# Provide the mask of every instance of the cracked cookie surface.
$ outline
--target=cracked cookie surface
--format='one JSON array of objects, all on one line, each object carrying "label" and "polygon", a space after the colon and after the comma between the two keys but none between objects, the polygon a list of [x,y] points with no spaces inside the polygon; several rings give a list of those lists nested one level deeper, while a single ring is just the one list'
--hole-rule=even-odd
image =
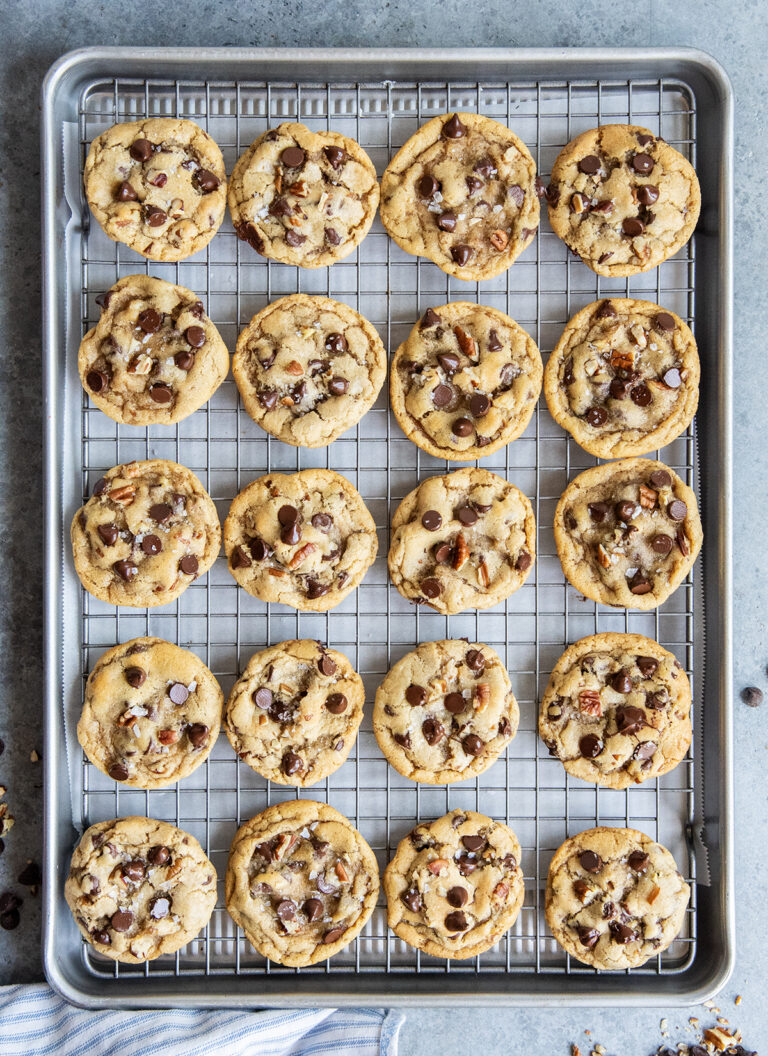
[{"label": "cracked cookie surface", "polygon": [[84,169],[85,194],[91,210],[107,236],[156,261],[177,261],[196,253],[207,245],[222,223],[226,203],[226,174],[220,149],[211,137],[193,121],[171,118],[152,118],[145,120],[116,124],[96,138],[91,145]]},{"label": "cracked cookie surface", "polygon": [[146,274],[123,277],[101,297],[102,313],[98,324],[86,333],[79,348],[78,367],[82,384],[94,404],[116,422],[131,425],[173,424],[188,416],[207,402],[225,378],[229,368],[229,353],[216,328],[205,313],[202,303],[192,291]]},{"label": "cracked cookie surface", "polygon": [[196,476],[184,466],[166,460],[156,459],[115,466],[94,484],[92,495],[73,517],[71,532],[75,569],[85,589],[101,600],[112,604],[139,607],[164,605],[178,597],[198,577],[208,571],[218,555],[221,539],[221,530],[215,506]]},{"label": "cracked cookie surface", "polygon": [[280,602],[302,610],[325,611],[339,604],[360,582],[375,558],[378,546],[375,524],[359,494],[346,478],[331,470],[307,469],[291,475],[274,473],[259,478],[243,489],[233,501],[224,526],[224,543],[230,571],[239,584],[250,593],[266,602]]},{"label": "cracked cookie surface", "polygon": [[523,904],[524,890],[520,845],[513,831],[505,825],[473,811],[455,810],[435,821],[417,826],[400,843],[385,872],[384,886],[388,904],[388,922],[393,931],[408,944],[435,957],[457,959],[472,957],[492,947],[515,922]]},{"label": "cracked cookie surface", "polygon": [[130,787],[149,789],[159,788],[186,777],[206,760],[219,734],[224,696],[212,673],[195,654],[158,638],[147,637],[134,639],[110,649],[99,658],[88,678],[82,712],[77,728],[78,740],[89,760],[112,779]]},{"label": "cracked cookie surface", "polygon": [[671,442],[690,425],[698,405],[700,366],[696,343],[690,329],[678,316],[651,302],[612,297],[586,306],[570,320],[549,359],[544,374],[544,392],[551,415],[586,450],[601,459],[647,454]]},{"label": "cracked cookie surface", "polygon": [[588,598],[602,604],[649,610],[661,604],[675,591],[693,566],[704,539],[695,495],[675,472],[660,462],[637,458],[600,465],[584,471],[571,482],[561,496],[555,514],[554,531],[557,550],[565,576],[573,586]]},{"label": "cracked cookie surface", "polygon": [[656,267],[688,243],[698,220],[701,202],[699,183],[693,167],[678,151],[644,127],[614,124],[586,131],[567,144],[555,160],[547,193],[550,222],[556,234],[595,272],[604,276],[627,276]]},{"label": "cracked cookie surface", "polygon": [[390,764],[405,777],[418,782],[442,784],[474,777],[490,767],[514,737],[519,723],[519,711],[506,669],[496,652],[487,645],[456,640],[422,643],[392,667],[376,692],[373,725],[378,744]]},{"label": "cracked cookie surface", "polygon": [[691,692],[688,678],[675,656],[652,640],[640,635],[609,632],[586,637],[572,644],[557,661],[541,701],[538,732],[552,755],[560,759],[566,771],[575,777],[606,787],[625,788],[672,771],[684,757],[691,743]]},{"label": "cracked cookie surface", "polygon": [[332,131],[313,132],[300,123],[284,123],[257,138],[238,160],[231,175],[228,199],[234,227],[238,236],[261,255],[289,264],[312,268],[330,265],[352,253],[368,232],[375,216],[379,201],[379,187],[374,166],[367,154],[354,140]]},{"label": "cracked cookie surface", "polygon": [[427,604],[439,612],[451,615],[469,608],[486,608],[495,605],[521,587],[529,575],[535,559],[535,520],[530,502],[520,490],[497,475],[486,470],[466,467],[446,475],[428,478],[402,500],[393,518],[388,564],[392,581],[405,598]]},{"label": "cracked cookie surface", "polygon": [[507,315],[495,309],[467,302],[454,302],[428,310],[393,356],[390,385],[392,409],[403,431],[417,446],[437,457],[461,461],[484,457],[517,438],[526,429],[541,391],[542,365],[539,350],[526,331]]},{"label": "cracked cookie surface", "polygon": [[216,902],[216,872],[195,837],[165,822],[143,817],[130,816],[98,823],[87,829],[74,852],[65,886],[65,897],[81,934],[102,955],[124,963],[140,963],[174,952],[187,944],[207,925]]},{"label": "cracked cookie surface", "polygon": [[479,280],[492,277],[506,270],[533,239],[539,222],[540,208],[536,188],[536,166],[525,144],[505,126],[483,115],[462,112],[435,117],[420,128],[392,158],[382,178],[381,220],[390,235],[406,253],[427,257],[448,274],[467,280]]},{"label": "cracked cookie surface", "polygon": [[545,916],[553,935],[565,951],[582,962],[604,970],[620,970],[639,966],[669,947],[681,930],[691,890],[679,872],[672,854],[663,846],[639,831],[627,828],[598,827],[583,832],[565,841],[556,852],[550,865],[547,882]]},{"label": "cracked cookie surface", "polygon": [[348,819],[330,806],[309,800],[297,800],[273,805],[241,826],[232,842],[226,875],[226,908],[237,925],[243,929],[249,941],[261,955],[286,966],[303,967],[325,960],[346,947],[363,929],[375,906],[379,889],[379,872],[374,852]]},{"label": "cracked cookie surface", "polygon": [[346,759],[355,741],[362,718],[365,693],[362,680],[345,656],[312,640],[293,640],[280,643],[255,654],[231,691],[225,710],[225,731],[238,757],[268,780],[301,787],[313,785],[338,769]]},{"label": "cracked cookie surface", "polygon": [[367,320],[345,304],[323,297],[295,294],[274,302],[257,314],[239,336],[233,362],[233,373],[248,414],[264,429],[281,440],[295,446],[324,447],[357,423],[375,402],[386,375],[386,352],[376,330]]}]

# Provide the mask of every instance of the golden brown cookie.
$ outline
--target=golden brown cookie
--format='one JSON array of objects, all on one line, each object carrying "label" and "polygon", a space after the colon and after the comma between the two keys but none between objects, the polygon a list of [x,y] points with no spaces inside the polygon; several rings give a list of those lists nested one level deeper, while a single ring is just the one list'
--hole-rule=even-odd
[{"label": "golden brown cookie", "polygon": [[435,117],[420,128],[393,157],[382,176],[381,219],[389,234],[406,253],[429,258],[447,273],[465,280],[481,280],[503,273],[532,240],[538,226],[540,210],[535,181],[536,165],[524,143],[505,125],[479,114],[461,112]]}]

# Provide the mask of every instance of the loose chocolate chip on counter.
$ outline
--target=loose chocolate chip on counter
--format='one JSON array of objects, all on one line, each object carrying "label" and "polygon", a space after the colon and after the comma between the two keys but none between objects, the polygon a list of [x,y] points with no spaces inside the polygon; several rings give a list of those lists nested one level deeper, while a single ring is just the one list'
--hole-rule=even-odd
[{"label": "loose chocolate chip on counter", "polygon": [[142,551],[148,556],[152,556],[161,552],[162,548],[162,543],[159,537],[152,534],[148,534],[143,537],[141,544]]},{"label": "loose chocolate chip on counter", "polygon": [[524,572],[530,568],[532,563],[532,557],[527,551],[522,550],[515,561],[515,568],[517,571]]},{"label": "loose chocolate chip on counter", "polygon": [[326,709],[332,714],[341,714],[346,710],[348,703],[346,696],[342,693],[333,693],[326,698],[325,705]]},{"label": "loose chocolate chip on counter", "polygon": [[440,189],[440,185],[434,177],[428,174],[424,174],[417,182],[417,190],[420,196],[424,198],[430,198]]},{"label": "loose chocolate chip on counter", "polygon": [[667,505],[667,513],[671,520],[678,522],[685,520],[687,513],[687,506],[685,502],[679,499],[675,499]]},{"label": "loose chocolate chip on counter", "polygon": [[649,405],[652,401],[653,397],[651,392],[647,385],[642,382],[631,389],[630,394],[632,400],[637,406],[644,407]]},{"label": "loose chocolate chip on counter", "polygon": [[653,158],[649,155],[645,153],[638,153],[633,155],[631,162],[634,171],[642,175],[648,175],[653,169],[655,164]]},{"label": "loose chocolate chip on counter", "polygon": [[597,943],[600,936],[598,930],[581,924],[578,928],[579,941],[585,948],[592,949]]},{"label": "loose chocolate chip on counter", "polygon": [[220,182],[219,178],[212,172],[206,169],[199,169],[196,173],[194,179],[198,187],[203,194],[208,194],[218,189]]},{"label": "loose chocolate chip on counter", "polygon": [[586,419],[589,425],[595,428],[598,428],[604,424],[608,418],[608,412],[604,407],[598,406],[594,406],[589,408],[586,414]]},{"label": "loose chocolate chip on counter", "polygon": [[758,707],[763,703],[764,697],[763,691],[757,687],[751,686],[744,688],[741,692],[741,697],[742,701],[751,707]]},{"label": "loose chocolate chip on counter", "polygon": [[421,592],[428,598],[435,599],[441,594],[442,588],[438,580],[430,577],[421,581]]},{"label": "loose chocolate chip on counter", "polygon": [[170,403],[173,399],[173,391],[166,383],[156,383],[150,386],[149,391],[150,398],[155,402],[162,405]]},{"label": "loose chocolate chip on counter", "polygon": [[628,926],[617,921],[611,921],[609,927],[611,935],[614,941],[620,944],[624,945],[637,938],[636,933]]},{"label": "loose chocolate chip on counter", "polygon": [[421,706],[425,704],[427,699],[427,693],[424,687],[412,683],[408,687],[405,693],[406,701],[412,706]]},{"label": "loose chocolate chip on counter", "polygon": [[330,145],[323,148],[323,152],[330,165],[334,170],[338,170],[347,161],[348,157],[347,153],[344,149],[334,145]]},{"label": "loose chocolate chip on counter", "polygon": [[485,416],[490,409],[491,403],[487,395],[480,393],[475,393],[470,397],[469,406],[470,412],[474,418],[479,418]]},{"label": "loose chocolate chip on counter", "polygon": [[463,438],[470,436],[474,430],[474,427],[472,423],[469,419],[461,417],[455,420],[452,425],[452,432],[455,436]]},{"label": "loose chocolate chip on counter", "polygon": [[324,652],[323,652],[317,664],[320,673],[326,676],[331,676],[336,670],[337,666],[334,660]]},{"label": "loose chocolate chip on counter", "polygon": [[436,386],[431,395],[434,406],[439,409],[448,406],[451,402],[455,393],[451,386],[444,384],[440,384]]},{"label": "loose chocolate chip on counter", "polygon": [[153,144],[145,138],[138,138],[129,146],[129,154],[132,159],[138,162],[145,162],[150,158],[154,150]]},{"label": "loose chocolate chip on counter", "polygon": [[288,168],[298,168],[303,165],[306,156],[304,150],[297,146],[291,146],[284,149],[280,156],[282,163]]},{"label": "loose chocolate chip on counter", "polygon": [[134,919],[133,914],[130,910],[119,910],[111,916],[111,926],[113,930],[122,933],[126,932],[131,928]]},{"label": "loose chocolate chip on counter", "polygon": [[467,755],[475,757],[479,756],[482,752],[484,747],[484,743],[480,737],[474,734],[469,734],[462,740],[462,747]]},{"label": "loose chocolate chip on counter", "polygon": [[613,675],[611,681],[611,685],[614,690],[622,694],[626,694],[630,692],[632,688],[632,681],[626,669],[622,669]]},{"label": "loose chocolate chip on counter", "polygon": [[421,522],[425,529],[431,532],[437,531],[442,526],[442,518],[439,512],[432,510],[428,510],[422,515]]},{"label": "loose chocolate chip on counter", "polygon": [[192,576],[197,574],[199,566],[198,558],[193,555],[186,555],[179,561],[179,568],[182,573]]},{"label": "loose chocolate chip on counter", "polygon": [[586,850],[581,853],[579,860],[582,868],[591,873],[596,874],[602,870],[603,866],[603,862],[600,856],[595,852],[591,850]]},{"label": "loose chocolate chip on counter", "polygon": [[454,715],[459,714],[465,709],[467,702],[460,692],[451,692],[444,697],[444,705],[449,712]]},{"label": "loose chocolate chip on counter", "polygon": [[118,538],[119,534],[117,526],[113,524],[107,525],[99,525],[97,528],[97,532],[100,538],[105,545],[110,546],[114,545]]},{"label": "loose chocolate chip on counter", "polygon": [[42,874],[40,866],[35,861],[29,861],[17,878],[19,884],[28,887],[38,887],[42,882]]},{"label": "loose chocolate chip on counter", "polygon": [[458,932],[467,930],[469,924],[465,915],[462,911],[456,911],[447,915],[445,919],[445,925],[447,930],[451,932]]},{"label": "loose chocolate chip on counter", "polygon": [[119,185],[115,193],[115,199],[118,201],[136,201],[138,197],[137,193],[130,182],[126,181],[122,181]]},{"label": "loose chocolate chip on counter", "polygon": [[466,133],[466,128],[459,119],[458,114],[454,113],[450,119],[443,124],[442,131],[442,137],[449,139],[455,139],[463,137]]},{"label": "loose chocolate chip on counter", "polygon": [[106,372],[95,369],[88,371],[86,378],[86,382],[91,391],[98,394],[106,390],[109,386],[110,378]]},{"label": "loose chocolate chip on counter", "polygon": [[284,773],[289,776],[301,771],[305,768],[302,759],[295,753],[289,749],[283,754],[281,766]]},{"label": "loose chocolate chip on counter", "polygon": [[625,236],[632,238],[637,237],[643,234],[645,230],[645,226],[639,218],[633,218],[625,218],[622,223],[622,231]]},{"label": "loose chocolate chip on counter", "polygon": [[337,376],[333,376],[328,383],[329,392],[333,395],[340,396],[345,394],[349,387],[349,382],[344,378]]},{"label": "loose chocolate chip on counter", "polygon": [[628,860],[628,864],[633,871],[641,874],[645,873],[648,869],[650,862],[649,855],[641,850],[636,850],[629,855]]},{"label": "loose chocolate chip on counter", "polygon": [[194,748],[200,749],[208,745],[209,738],[209,726],[199,723],[194,723],[187,726],[186,732],[189,740]]},{"label": "loose chocolate chip on counter", "polygon": [[422,733],[428,745],[433,746],[439,743],[445,735],[444,727],[435,718],[428,718],[422,725]]},{"label": "loose chocolate chip on counter", "polygon": [[594,758],[598,756],[602,750],[603,746],[601,741],[597,735],[593,734],[587,734],[579,740],[579,750],[582,757],[587,758]]},{"label": "loose chocolate chip on counter", "polygon": [[130,582],[138,573],[138,569],[136,566],[125,560],[119,560],[112,565],[113,569],[118,576],[126,582]]},{"label": "loose chocolate chip on counter", "polygon": [[454,262],[460,267],[466,266],[472,257],[474,252],[471,246],[464,244],[457,244],[451,248],[451,256]]},{"label": "loose chocolate chip on counter", "polygon": [[438,227],[443,231],[450,232],[454,231],[456,226],[457,220],[456,214],[450,211],[446,211],[438,216],[436,222]]}]

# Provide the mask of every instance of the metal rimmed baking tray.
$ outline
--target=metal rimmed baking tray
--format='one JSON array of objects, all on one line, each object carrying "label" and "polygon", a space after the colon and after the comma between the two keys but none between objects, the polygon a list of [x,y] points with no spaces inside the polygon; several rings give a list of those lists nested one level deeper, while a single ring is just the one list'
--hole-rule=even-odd
[{"label": "metal rimmed baking tray", "polygon": [[[50,71],[43,87],[43,129],[46,628],[45,967],[51,984],[73,1003],[100,1007],[482,1003],[646,1003],[700,1001],[725,983],[733,958],[731,746],[730,532],[731,222],[732,101],[727,76],[708,55],[686,50],[438,50],[92,49],[66,54]],[[172,429],[118,427],[85,399],[76,374],[77,343],[99,313],[94,297],[122,275],[146,271],[196,289],[230,347],[251,315],[271,300],[296,290],[333,296],[362,311],[393,350],[426,307],[461,297],[499,306],[526,327],[547,355],[570,315],[597,296],[631,295],[658,301],[688,320],[697,335],[704,370],[697,427],[661,453],[698,491],[706,534],[698,571],[654,614],[595,607],[564,582],[550,527],[557,498],[575,473],[594,462],[554,424],[542,400],[524,437],[481,462],[523,488],[535,504],[539,560],[525,587],[494,609],[446,618],[406,603],[386,579],[389,518],[400,498],[426,476],[456,468],[424,454],[402,435],[388,409],[385,391],[361,424],[325,450],[296,450],[266,436],[240,408],[231,377],[204,408]],[[389,157],[425,119],[452,109],[477,110],[508,124],[526,141],[544,175],[568,138],[598,123],[629,121],[652,128],[694,161],[702,184],[703,211],[694,240],[676,257],[646,275],[620,280],[599,279],[567,251],[544,219],[533,243],[505,275],[477,284],[448,278],[431,263],[404,255],[377,223],[354,256],[313,273],[268,262],[237,241],[228,220],[206,250],[176,265],[156,265],[107,240],[87,211],[81,188],[82,165],[91,139],[117,120],[176,114],[202,123],[222,147],[229,172],[239,152],[269,125],[297,117],[313,128],[333,127],[358,139],[382,171]],[[294,789],[268,784],[238,761],[222,737],[207,763],[178,786],[148,793],[121,789],[85,762],[72,734],[86,674],[103,649],[142,633],[161,636],[196,651],[228,689],[255,650],[285,638],[314,637],[346,652],[364,678],[369,704],[357,745],[341,770],[303,795],[329,802],[355,821],[385,866],[401,837],[416,823],[456,807],[475,808],[511,824],[521,840],[527,897],[517,923],[497,947],[470,961],[449,963],[416,953],[388,932],[382,903],[357,941],[329,962],[299,971],[264,962],[230,923],[221,898],[228,846],[237,825],[269,804],[297,795]],[[171,457],[198,472],[223,516],[235,492],[262,472],[330,465],[357,486],[378,524],[381,555],[358,591],[329,614],[301,613],[256,601],[236,586],[222,559],[173,605],[151,610],[116,610],[84,594],[73,571],[68,522],[95,479],[116,462],[145,457]],[[693,751],[670,775],[623,792],[598,788],[570,779],[536,739],[536,702],[564,645],[598,629],[647,633],[675,652],[693,681],[696,718]],[[87,824],[129,812],[166,818],[199,837],[220,873],[219,902],[206,932],[178,954],[135,969],[104,961],[81,941],[62,896],[71,849]],[[390,665],[421,640],[463,636],[489,643],[504,657],[522,710],[520,731],[503,758],[478,779],[435,789],[402,780],[379,754],[369,720],[374,689]],[[636,826],[670,846],[695,893],[680,937],[667,952],[633,972],[598,974],[565,956],[543,924],[543,893],[549,859],[563,838],[597,823]]]}]

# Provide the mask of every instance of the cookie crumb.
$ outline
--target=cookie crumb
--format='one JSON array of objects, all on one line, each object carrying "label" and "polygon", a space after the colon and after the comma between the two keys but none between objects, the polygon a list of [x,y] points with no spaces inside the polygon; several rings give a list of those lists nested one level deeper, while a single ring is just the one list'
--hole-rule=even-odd
[{"label": "cookie crumb", "polygon": [[37,750],[33,749],[30,754],[30,763],[37,763],[41,760],[41,756]]}]

